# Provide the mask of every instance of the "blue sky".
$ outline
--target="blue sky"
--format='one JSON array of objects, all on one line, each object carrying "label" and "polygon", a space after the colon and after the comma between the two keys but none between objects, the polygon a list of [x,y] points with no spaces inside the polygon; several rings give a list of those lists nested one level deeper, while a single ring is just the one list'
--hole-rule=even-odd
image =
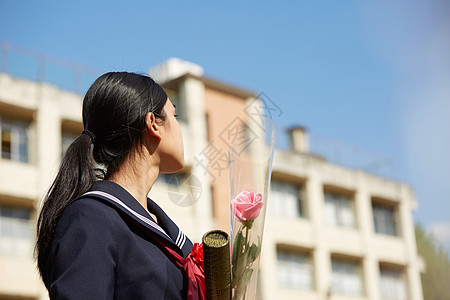
[{"label": "blue sky", "polygon": [[264,92],[284,110],[278,124],[281,129],[298,123],[308,128],[312,138],[331,140],[359,149],[365,149],[389,160],[389,174],[415,187],[420,209],[413,216],[450,245],[450,134],[450,4],[447,0],[373,1],[285,1],[274,2],[250,1],[213,3],[209,1],[182,2],[118,1],[14,1],[0,0],[0,39],[18,45],[105,71],[122,70],[145,72],[152,66],[170,57],[178,57],[201,65],[205,70],[206,75],[257,92]]}]

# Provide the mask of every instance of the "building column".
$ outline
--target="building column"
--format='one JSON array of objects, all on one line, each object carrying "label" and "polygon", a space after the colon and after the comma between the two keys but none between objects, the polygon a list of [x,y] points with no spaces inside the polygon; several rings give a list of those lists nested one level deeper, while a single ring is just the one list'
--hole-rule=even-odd
[{"label": "building column", "polygon": [[423,300],[423,297],[420,274],[419,257],[417,250],[414,227],[412,220],[411,213],[415,204],[415,198],[412,191],[402,184],[400,188],[400,202],[398,210],[399,212],[401,234],[406,245],[407,253],[407,264],[405,270],[405,283],[409,299],[414,300]]},{"label": "building column", "polygon": [[38,183],[38,189],[42,191],[47,191],[49,188],[57,173],[59,168],[61,155],[61,124],[59,108],[59,99],[57,93],[52,89],[43,84],[40,87],[40,94],[38,107],[36,117],[36,159],[39,176]]},{"label": "building column", "polygon": [[[186,106],[185,111],[188,122],[188,131],[192,140],[189,144],[191,148],[189,152],[194,156],[199,155],[207,146],[208,139],[207,134],[207,126],[205,110],[205,97],[204,93],[205,89],[203,82],[195,78],[187,77],[180,85],[179,93]],[[200,165],[196,165],[194,159],[192,165],[191,175],[196,178],[201,182],[201,187],[202,191],[199,199],[192,207],[192,213],[194,220],[197,223],[195,236],[200,239],[206,231],[211,229],[212,225],[212,199],[209,176],[204,171]]]},{"label": "building column", "polygon": [[314,248],[313,255],[313,262],[315,290],[317,291],[319,298],[317,299],[327,299],[331,286],[331,272],[330,274],[331,267],[329,250],[326,246],[326,241],[323,240],[324,223],[323,206],[324,201],[323,192],[323,183],[320,177],[320,170],[310,168],[308,171],[308,179],[306,185],[306,192],[308,203],[308,211],[311,224]]},{"label": "building column", "polygon": [[379,265],[373,253],[370,242],[373,238],[374,234],[373,219],[371,204],[371,196],[368,190],[364,174],[358,172],[357,180],[358,180],[355,196],[355,201],[356,215],[358,222],[358,228],[360,233],[361,247],[362,251],[361,255],[362,259],[362,273],[365,291],[368,299],[375,300],[380,299],[379,292]]},{"label": "building column", "polygon": [[[29,147],[32,162],[36,164],[37,174],[37,190],[41,191],[36,207],[40,209],[42,202],[42,198],[48,190],[56,175],[60,165],[61,149],[61,124],[59,108],[59,99],[57,94],[45,84],[41,83],[37,88],[37,109],[35,117],[33,140]],[[38,274],[36,274],[36,280],[35,284],[39,287],[37,295],[39,299],[48,299],[48,294],[43,286]],[[37,217],[40,210],[35,212]]]}]

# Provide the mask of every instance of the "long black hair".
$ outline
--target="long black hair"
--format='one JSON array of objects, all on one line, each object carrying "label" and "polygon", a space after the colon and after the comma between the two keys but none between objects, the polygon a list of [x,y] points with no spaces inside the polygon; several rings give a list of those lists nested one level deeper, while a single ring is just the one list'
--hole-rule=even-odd
[{"label": "long black hair", "polygon": [[[146,114],[151,111],[158,119],[165,120],[163,108],[167,100],[167,96],[163,89],[148,76],[133,73],[121,72],[110,72],[99,77],[91,86],[84,97],[82,118],[85,131],[69,147],[64,156],[58,173],[44,199],[43,205],[37,223],[37,238],[35,247],[38,269],[46,286],[46,266],[48,258],[48,253],[58,219],[64,210],[71,202],[91,188],[97,179],[108,179],[118,171],[125,160],[135,147],[142,145],[142,141]],[[93,168],[95,163],[103,167],[99,169]]]}]

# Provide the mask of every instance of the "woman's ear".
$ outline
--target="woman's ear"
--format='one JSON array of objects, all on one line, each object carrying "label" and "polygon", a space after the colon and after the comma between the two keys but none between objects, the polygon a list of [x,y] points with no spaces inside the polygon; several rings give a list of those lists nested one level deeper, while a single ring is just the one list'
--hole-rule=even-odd
[{"label": "woman's ear", "polygon": [[151,136],[156,138],[159,140],[161,140],[162,136],[161,135],[160,126],[157,124],[155,115],[151,112],[148,112],[145,117],[146,129],[146,130],[150,135]]}]

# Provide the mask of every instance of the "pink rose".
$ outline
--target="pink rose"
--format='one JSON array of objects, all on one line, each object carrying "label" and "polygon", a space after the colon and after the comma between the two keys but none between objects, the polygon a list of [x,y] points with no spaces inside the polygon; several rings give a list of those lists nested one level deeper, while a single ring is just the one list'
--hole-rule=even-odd
[{"label": "pink rose", "polygon": [[235,216],[241,221],[251,221],[257,218],[263,205],[263,201],[261,193],[256,194],[253,192],[243,191],[237,195],[231,202]]}]

